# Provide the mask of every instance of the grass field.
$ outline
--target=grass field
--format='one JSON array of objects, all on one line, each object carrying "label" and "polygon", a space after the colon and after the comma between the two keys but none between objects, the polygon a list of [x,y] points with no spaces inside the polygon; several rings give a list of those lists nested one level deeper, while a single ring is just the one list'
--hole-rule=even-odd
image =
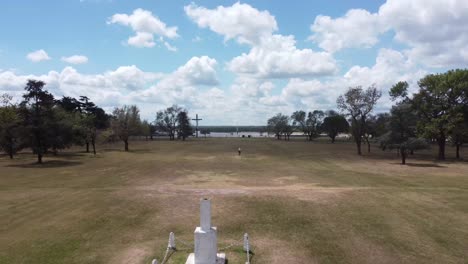
[{"label": "grass field", "polygon": [[[298,141],[285,142],[268,139],[192,139],[186,142],[153,141],[131,142],[129,153],[122,152],[123,144],[100,146],[101,152],[95,157],[77,149],[67,151],[56,157],[47,156],[42,166],[33,164],[35,158],[30,154],[23,154],[11,161],[4,156],[0,157],[0,263],[149,263],[154,256],[161,260],[171,230],[181,240],[192,241],[194,228],[198,225],[199,198],[212,197],[213,222],[218,228],[218,245],[223,247],[241,239],[244,232],[249,233],[254,255],[252,263],[468,263],[468,162],[434,162],[434,153],[418,153],[409,157],[407,166],[400,165],[395,153],[383,152],[375,148],[370,155],[356,156],[354,145],[347,143],[308,142]],[[230,263],[245,263],[244,256],[239,246],[226,251]],[[169,263],[185,263],[188,251],[174,253]],[[237,147],[243,148],[242,157],[237,156]],[[447,155],[452,158],[454,152],[449,147]]]}]

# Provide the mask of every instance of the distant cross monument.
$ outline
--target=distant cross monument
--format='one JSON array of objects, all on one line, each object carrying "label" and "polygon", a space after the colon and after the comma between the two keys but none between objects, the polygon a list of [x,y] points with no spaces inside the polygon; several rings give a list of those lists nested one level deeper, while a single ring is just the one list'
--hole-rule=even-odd
[{"label": "distant cross monument", "polygon": [[196,114],[196,118],[191,120],[197,121],[196,122],[196,130],[195,128],[196,132],[196,136],[198,139],[198,121],[199,121],[203,120],[198,118],[198,114]]},{"label": "distant cross monument", "polygon": [[225,264],[226,260],[225,253],[217,253],[217,231],[216,227],[211,227],[211,201],[206,198],[202,198],[200,205],[200,226],[196,228],[194,233],[195,237],[195,241],[194,252],[190,254],[185,264]]}]

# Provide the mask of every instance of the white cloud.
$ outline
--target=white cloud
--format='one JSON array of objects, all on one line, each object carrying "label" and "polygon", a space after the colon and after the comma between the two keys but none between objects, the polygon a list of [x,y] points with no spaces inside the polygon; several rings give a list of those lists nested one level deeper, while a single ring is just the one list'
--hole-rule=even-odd
[{"label": "white cloud", "polygon": [[372,14],[365,10],[359,9],[350,10],[344,16],[333,19],[327,16],[318,16],[311,28],[314,33],[310,38],[319,44],[323,49],[334,52],[344,48],[359,47],[369,47],[376,44],[380,35],[390,30],[395,34],[394,39],[408,47],[406,51],[410,58],[422,64],[432,67],[454,67],[466,65],[468,61],[468,31],[466,26],[468,22],[468,0],[450,0],[446,1],[434,0],[388,0],[380,7],[378,12]]},{"label": "white cloud", "polygon": [[0,71],[0,93],[7,92],[19,99],[28,79],[43,79],[47,84],[46,88],[58,96],[66,95],[75,97],[86,95],[99,105],[110,111],[113,107],[125,104],[138,104],[144,117],[152,120],[156,111],[176,103],[188,109],[191,114],[199,113],[207,124],[264,124],[267,118],[279,112],[289,114],[296,110],[336,109],[336,98],[349,87],[359,85],[366,87],[375,83],[385,96],[378,102],[378,111],[388,110],[392,104],[387,95],[390,87],[398,81],[409,81],[411,89],[416,89],[418,80],[427,73],[419,70],[416,64],[411,61],[407,54],[395,50],[381,49],[372,67],[353,66],[343,75],[325,79],[291,78],[284,87],[278,87],[278,83],[246,75],[239,75],[230,86],[220,89],[216,69],[217,63],[215,59],[205,56],[192,58],[172,72],[166,74],[146,72],[135,66],[123,66],[111,71],[107,71],[100,74],[82,74],[72,67],[65,67],[61,72],[51,71],[43,75],[21,75],[11,71]]},{"label": "white cloud", "polygon": [[197,6],[193,3],[184,7],[186,14],[202,28],[208,28],[213,31],[224,36],[226,40],[237,38],[238,42],[252,44],[256,43],[265,35],[270,35],[272,32],[277,30],[277,24],[275,18],[267,11],[260,11],[247,4],[242,4],[238,2],[229,7],[219,6],[215,9],[209,9]]},{"label": "white cloud", "polygon": [[394,0],[389,0],[379,8],[379,15],[385,24],[389,24],[395,32],[395,39],[400,42],[410,47],[408,53],[410,57],[424,64],[435,67],[444,67],[465,66],[468,62],[468,32],[467,28],[468,22],[468,1],[464,0],[449,0],[445,1],[433,0],[416,0],[412,1]]},{"label": "white cloud", "polygon": [[315,52],[310,49],[298,49],[295,45],[295,41],[293,36],[272,35],[263,38],[260,44],[252,47],[249,53],[233,58],[228,64],[228,69],[238,74],[242,74],[260,78],[285,78],[303,76],[314,77],[334,74],[338,69],[335,61],[329,53],[323,52]]},{"label": "white cloud", "polygon": [[140,9],[135,9],[131,15],[125,14],[115,14],[108,19],[107,24],[118,24],[131,27],[135,34],[135,35],[129,38],[127,42],[130,45],[137,47],[151,47],[155,46],[154,35],[156,35],[162,38],[166,38],[173,39],[179,36],[177,32],[178,28],[174,26],[170,27],[168,26],[157,17],[153,15],[150,11],[139,8]]},{"label": "white cloud", "polygon": [[46,52],[42,49],[35,51],[28,54],[27,54],[26,58],[33,62],[38,62],[42,61],[49,60],[51,59]]},{"label": "white cloud", "polygon": [[72,55],[74,56],[66,57],[62,57],[61,60],[68,63],[73,64],[84,64],[88,62],[88,58],[86,56],[80,55]]},{"label": "white cloud", "polygon": [[177,48],[173,46],[171,46],[168,42],[164,41],[164,44],[166,48],[170,51],[176,52],[177,50]]},{"label": "white cloud", "polygon": [[315,33],[308,39],[310,39],[318,43],[321,48],[330,52],[335,52],[343,48],[362,47],[370,47],[374,45],[378,42],[378,35],[386,30],[385,28],[381,23],[377,14],[370,14],[367,10],[359,9],[351,9],[342,17],[334,19],[328,16],[318,15],[311,26],[311,30]]},{"label": "white cloud", "polygon": [[389,99],[388,92],[393,85],[399,81],[407,81],[410,85],[411,90],[416,89],[418,80],[428,73],[420,69],[412,62],[410,58],[399,51],[388,49],[380,49],[375,64],[371,67],[352,66],[343,76],[323,82],[317,80],[291,79],[281,92],[282,97],[293,106],[297,108],[322,109],[336,109],[336,98],[347,90],[348,87],[361,86],[365,88],[374,84],[382,91],[383,95],[382,99],[378,103],[378,110],[388,110],[392,103]]},{"label": "white cloud", "polygon": [[153,39],[153,34],[146,32],[136,32],[136,35],[129,38],[127,42],[129,45],[141,48],[142,47],[151,47],[155,46],[155,43]]},{"label": "white cloud", "polygon": [[239,43],[251,46],[249,53],[233,58],[227,65],[228,69],[237,74],[258,78],[283,78],[304,76],[313,77],[329,75],[335,74],[337,70],[336,62],[331,55],[326,52],[315,52],[310,49],[297,49],[294,36],[285,36],[272,33],[278,29],[276,19],[267,11],[260,11],[247,4],[236,3],[231,6],[226,7],[220,6],[214,9],[209,9],[192,4],[184,7],[186,14],[202,28],[208,28],[213,31],[224,36],[226,41],[232,39],[236,39]]},{"label": "white cloud", "polygon": [[156,102],[163,103],[167,105],[177,102],[187,105],[193,103],[197,91],[197,87],[204,86],[216,86],[219,82],[216,76],[216,71],[215,67],[217,63],[215,59],[210,58],[206,56],[200,57],[193,57],[183,65],[173,72],[165,76],[156,84],[147,89],[133,93],[132,96],[136,100],[144,102]]}]

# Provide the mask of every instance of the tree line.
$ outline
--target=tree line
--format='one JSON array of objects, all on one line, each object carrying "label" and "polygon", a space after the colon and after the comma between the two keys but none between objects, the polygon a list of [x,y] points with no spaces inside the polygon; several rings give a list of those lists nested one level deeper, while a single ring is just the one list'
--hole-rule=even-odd
[{"label": "tree line", "polygon": [[274,133],[278,139],[289,140],[290,135],[294,132],[301,132],[306,135],[308,140],[312,140],[322,133],[326,133],[333,143],[338,133],[350,133],[355,143],[358,155],[362,155],[362,144],[366,143],[368,152],[370,152],[371,140],[378,142],[381,150],[397,150],[403,164],[405,165],[407,157],[415,151],[428,148],[432,142],[438,145],[438,159],[444,160],[446,144],[450,142],[455,146],[456,158],[460,159],[460,150],[463,144],[468,142],[468,69],[457,69],[438,74],[429,74],[418,81],[418,91],[411,95],[408,90],[409,86],[407,82],[398,82],[389,90],[389,95],[394,104],[389,112],[376,114],[372,114],[381,96],[381,91],[373,85],[364,90],[361,86],[348,88],[346,92],[337,98],[337,106],[339,112],[331,110],[326,112],[315,110],[307,113],[303,111],[296,111],[290,116],[279,113],[267,120],[267,125],[269,132]]},{"label": "tree line", "polygon": [[21,102],[14,104],[12,96],[5,94],[0,95],[0,151],[4,151],[11,158],[23,149],[30,148],[37,157],[37,162],[42,164],[43,156],[48,153],[55,155],[61,150],[76,145],[85,146],[85,150],[89,153],[92,146],[92,152],[96,155],[96,143],[98,139],[107,142],[121,140],[124,144],[124,150],[129,151],[129,139],[133,136],[143,136],[152,140],[154,134],[158,131],[168,136],[171,140],[180,139],[184,140],[193,134],[187,110],[175,105],[156,113],[155,121],[149,122],[140,118],[140,111],[136,105],[132,105],[115,108],[110,115],[96,105],[87,96],[80,96],[79,98],[65,97],[57,99],[45,89],[45,82],[36,80],[28,80]]}]

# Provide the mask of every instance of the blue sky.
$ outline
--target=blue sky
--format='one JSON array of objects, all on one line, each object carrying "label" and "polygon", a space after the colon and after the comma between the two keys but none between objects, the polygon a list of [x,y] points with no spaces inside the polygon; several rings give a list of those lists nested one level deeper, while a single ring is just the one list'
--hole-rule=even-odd
[{"label": "blue sky", "polygon": [[[410,82],[415,90],[417,80],[426,74],[466,66],[468,61],[468,3],[460,0],[326,1],[122,1],[115,0],[16,1],[2,1],[0,12],[0,93],[10,93],[18,99],[28,78],[42,79],[48,83],[47,88],[58,97],[86,95],[109,111],[124,104],[137,104],[141,109],[142,117],[152,121],[157,111],[176,103],[187,108],[192,115],[198,113],[203,116],[205,124],[246,125],[264,124],[267,118],[278,112],[290,114],[294,110],[334,109],[336,97],[350,86],[369,86],[375,83],[385,94],[393,83],[402,80]],[[378,103],[377,111],[385,111],[392,105],[387,96]]]}]

